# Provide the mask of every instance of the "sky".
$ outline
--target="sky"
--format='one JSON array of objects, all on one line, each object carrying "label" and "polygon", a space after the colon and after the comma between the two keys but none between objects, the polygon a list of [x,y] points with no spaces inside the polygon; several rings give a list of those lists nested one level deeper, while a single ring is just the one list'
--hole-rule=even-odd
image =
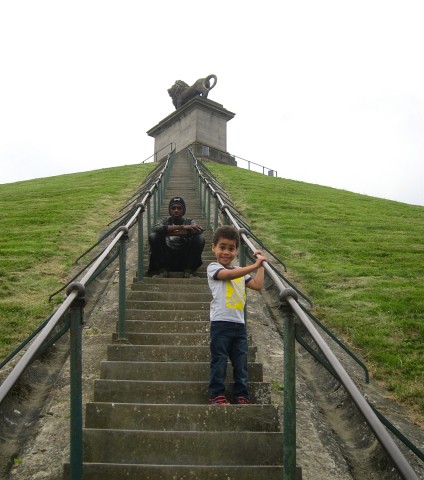
[{"label": "sky", "polygon": [[216,0],[212,2],[156,0],[152,2],[128,0],[0,0],[0,184],[57,175],[139,163],[154,154],[154,139],[145,133],[175,110],[167,91],[178,78],[191,85],[199,78],[215,73],[219,81],[207,97],[237,115],[227,123],[227,152],[275,170],[280,177],[327,186],[416,205],[424,205],[424,3],[420,0],[282,0],[255,2],[248,0]]}]

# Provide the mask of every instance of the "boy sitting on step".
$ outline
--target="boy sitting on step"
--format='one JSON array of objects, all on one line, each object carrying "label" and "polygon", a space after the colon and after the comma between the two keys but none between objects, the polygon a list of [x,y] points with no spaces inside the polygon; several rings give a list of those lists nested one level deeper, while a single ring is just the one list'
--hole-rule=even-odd
[{"label": "boy sitting on step", "polygon": [[169,217],[160,219],[158,223],[154,225],[148,239],[150,247],[149,269],[149,273],[154,274],[159,277],[168,277],[168,271],[184,272],[184,276],[188,278],[192,276],[197,269],[202,265],[202,254],[205,244],[205,240],[203,234],[203,228],[193,219],[188,219],[184,217],[186,210],[186,205],[184,199],[179,196],[171,197],[168,207]]},{"label": "boy sitting on step", "polygon": [[[207,269],[208,282],[213,296],[210,312],[210,337],[211,365],[209,386],[210,400],[211,404],[220,405],[228,405],[229,403],[225,395],[225,382],[228,357],[232,363],[234,383],[233,388],[233,396],[236,403],[241,404],[250,404],[248,388],[248,344],[244,313],[244,307],[246,299],[246,286],[254,290],[261,290],[264,283],[264,268],[262,264],[266,259],[261,250],[254,252],[255,263],[244,267],[233,266],[232,262],[236,257],[240,242],[239,232],[233,226],[223,226],[215,230],[212,241],[212,249],[218,262],[212,262]],[[257,269],[257,275],[253,278],[248,274]]]}]

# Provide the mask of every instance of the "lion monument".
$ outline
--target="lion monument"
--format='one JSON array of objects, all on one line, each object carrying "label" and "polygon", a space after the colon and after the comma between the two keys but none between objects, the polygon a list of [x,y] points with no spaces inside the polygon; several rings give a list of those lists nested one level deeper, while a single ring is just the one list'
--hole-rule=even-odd
[{"label": "lion monument", "polygon": [[174,84],[168,91],[169,94],[176,109],[180,107],[196,96],[200,96],[207,98],[209,91],[216,85],[217,81],[217,75],[211,74],[205,78],[201,78],[196,81],[191,87],[182,80],[177,80]]}]

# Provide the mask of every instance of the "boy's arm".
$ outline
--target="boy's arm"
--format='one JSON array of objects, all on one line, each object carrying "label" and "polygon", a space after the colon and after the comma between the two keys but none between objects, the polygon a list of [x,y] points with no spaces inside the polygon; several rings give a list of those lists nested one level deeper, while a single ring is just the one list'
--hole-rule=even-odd
[{"label": "boy's arm", "polygon": [[[256,290],[260,290],[263,286],[264,268],[260,266],[267,259],[263,256],[261,251],[257,251],[254,255],[256,259],[255,263],[244,267],[239,267],[231,269],[224,269],[219,270],[216,276],[216,279],[221,280],[231,280],[242,277],[258,269],[256,276],[249,281],[246,285],[248,287]],[[257,282],[254,281],[259,274],[259,277]],[[260,279],[262,274],[262,280]]]},{"label": "boy's arm", "polygon": [[251,279],[251,280],[247,282],[246,287],[258,291],[262,289],[264,284],[264,272],[265,270],[262,264],[257,270],[256,276]]}]

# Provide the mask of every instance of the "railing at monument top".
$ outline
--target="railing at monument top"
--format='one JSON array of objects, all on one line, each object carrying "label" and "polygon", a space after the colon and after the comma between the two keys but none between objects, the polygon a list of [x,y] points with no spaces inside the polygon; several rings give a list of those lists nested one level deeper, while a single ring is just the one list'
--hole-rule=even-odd
[{"label": "railing at monument top", "polygon": [[[291,284],[273,268],[270,262],[263,263],[267,275],[278,289],[281,310],[283,314],[284,372],[283,452],[284,470],[283,479],[290,480],[296,477],[296,403],[295,380],[295,339],[299,340],[297,322],[304,327],[317,346],[324,357],[331,373],[340,381],[398,471],[401,477],[406,480],[418,480],[418,477],[399,448],[385,428],[384,424],[390,425],[389,429],[397,435],[397,431],[386,418],[382,424],[383,416],[376,411],[363,396],[334,353],[312,323],[313,318],[299,302],[299,295],[309,303],[309,299]],[[217,228],[219,211],[223,215],[225,223],[234,225],[240,233],[242,244],[240,251],[240,264],[245,265],[246,255],[243,251],[250,252],[250,259],[257,247],[251,240],[252,234],[240,220],[235,213],[235,208],[231,204],[228,195],[189,147],[188,154],[193,162],[193,166],[198,179],[198,192],[205,210],[207,221],[213,224],[213,229]],[[423,454],[401,434],[397,437],[416,454],[422,459]],[[213,209],[213,223],[210,222]],[[215,199],[215,206],[212,205],[212,199]],[[263,248],[263,244],[259,243],[259,247]]]},{"label": "railing at monument top", "polygon": [[[47,346],[52,343],[52,335],[55,340],[70,329],[70,476],[73,480],[82,480],[83,476],[82,410],[82,329],[86,287],[110,261],[108,257],[115,248],[119,250],[118,255],[113,255],[112,261],[119,255],[118,339],[125,339],[126,263],[126,244],[130,230],[134,225],[138,225],[138,249],[139,253],[138,270],[138,278],[143,278],[144,221],[143,214],[147,210],[147,229],[150,230],[152,221],[155,222],[160,210],[175,155],[175,150],[168,155],[166,160],[146,178],[141,188],[130,200],[128,204],[137,203],[127,214],[123,215],[116,226],[109,231],[109,235],[115,232],[115,236],[105,247],[75,278],[65,286],[67,296],[52,315],[42,323],[32,335],[2,363],[1,368],[12,360],[25,346],[30,345],[0,386],[0,406],[27,368]],[[57,335],[53,332],[62,320],[65,325]],[[78,280],[77,278],[85,272],[84,276]]]},{"label": "railing at monument top", "polygon": [[[189,147],[197,157],[208,159],[222,163],[228,163],[228,159],[231,159],[234,163],[238,167],[258,172],[268,176],[279,176],[277,171],[263,165],[230,153],[221,150],[203,143],[193,142]],[[245,162],[241,166],[239,161]]]},{"label": "railing at monument top", "polygon": [[[176,145],[173,141],[155,152],[140,163],[143,164],[150,160],[156,162],[160,161],[164,158],[166,158],[168,154],[169,154],[175,150]],[[162,150],[166,150],[169,152],[162,153],[160,153],[164,151]]]}]

